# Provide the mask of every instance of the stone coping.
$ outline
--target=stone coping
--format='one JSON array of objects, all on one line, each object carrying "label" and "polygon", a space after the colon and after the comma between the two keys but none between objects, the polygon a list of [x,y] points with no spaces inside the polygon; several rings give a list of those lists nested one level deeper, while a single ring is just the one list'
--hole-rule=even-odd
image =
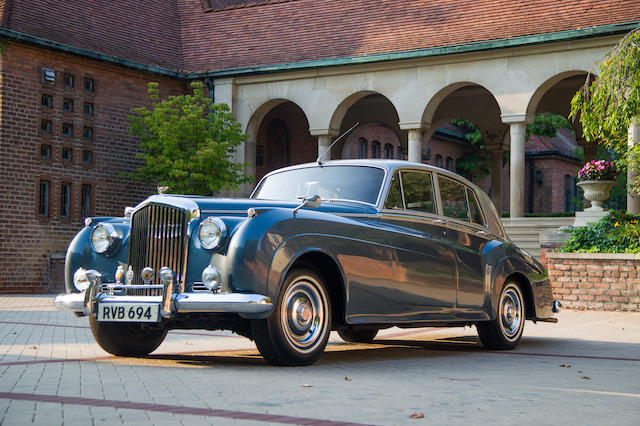
[{"label": "stone coping", "polygon": [[640,253],[590,253],[568,252],[558,252],[551,251],[545,252],[546,258],[578,259],[591,260],[604,260],[608,259],[615,260],[640,260]]}]

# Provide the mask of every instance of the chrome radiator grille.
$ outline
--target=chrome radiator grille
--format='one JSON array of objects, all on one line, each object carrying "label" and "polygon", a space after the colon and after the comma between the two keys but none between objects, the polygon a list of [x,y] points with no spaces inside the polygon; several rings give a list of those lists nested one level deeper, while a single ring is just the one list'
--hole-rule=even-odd
[{"label": "chrome radiator grille", "polygon": [[159,272],[162,267],[169,267],[176,275],[177,288],[182,288],[184,276],[187,251],[187,236],[188,216],[186,211],[182,209],[163,205],[150,204],[133,213],[131,220],[131,226],[129,256],[129,262],[134,272],[133,284],[143,284],[139,274],[144,267],[148,266],[154,269],[154,276],[151,284],[159,284]]}]

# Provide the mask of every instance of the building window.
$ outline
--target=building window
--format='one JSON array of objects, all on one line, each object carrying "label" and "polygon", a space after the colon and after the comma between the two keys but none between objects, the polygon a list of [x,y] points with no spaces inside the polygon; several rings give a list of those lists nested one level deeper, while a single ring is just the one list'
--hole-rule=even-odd
[{"label": "building window", "polygon": [[[422,162],[426,162],[430,160],[431,160],[432,151],[431,148],[425,148],[422,155]],[[400,156],[399,159],[401,159]]]},{"label": "building window", "polygon": [[39,184],[39,191],[38,210],[38,214],[45,217],[49,216],[49,200],[50,182],[46,180],[41,180]]},{"label": "building window", "polygon": [[90,78],[85,78],[84,81],[84,87],[85,91],[90,92],[94,92],[94,80]]},{"label": "building window", "polygon": [[51,157],[51,145],[44,144],[40,146],[40,157],[43,159],[50,159]]},{"label": "building window", "polygon": [[71,137],[73,132],[73,128],[72,124],[66,123],[64,123],[62,129],[62,135],[67,137]]},{"label": "building window", "polygon": [[64,84],[65,88],[70,88],[71,90],[74,86],[74,76],[70,74],[64,74]]},{"label": "building window", "polygon": [[576,178],[570,175],[565,175],[564,181],[565,191],[565,202],[564,208],[565,212],[572,212],[576,210],[575,202],[578,195],[576,184]]},{"label": "building window", "polygon": [[381,148],[380,147],[380,143],[377,141],[373,141],[371,145],[371,157],[374,158],[380,158],[380,152]]},{"label": "building window", "polygon": [[70,209],[71,187],[70,183],[63,182],[61,185],[60,211],[60,216],[64,218],[68,218],[70,214]]},{"label": "building window", "polygon": [[50,134],[52,130],[52,123],[50,120],[42,119],[41,122],[41,129],[42,133],[46,133]]},{"label": "building window", "polygon": [[359,138],[358,141],[358,158],[367,158],[368,152],[368,143],[366,139],[364,138]]},{"label": "building window", "polygon": [[85,126],[83,129],[83,138],[88,140],[92,140],[93,138],[93,128],[91,127]]},{"label": "building window", "polygon": [[52,106],[52,96],[47,94],[42,94],[41,99],[41,106],[44,108],[51,108]]},{"label": "building window", "polygon": [[93,113],[94,107],[92,103],[84,103],[84,114],[88,116],[93,116]]},{"label": "building window", "polygon": [[264,164],[264,146],[262,145],[257,145],[256,148],[256,166],[263,166]]},{"label": "building window", "polygon": [[390,144],[385,144],[384,147],[384,158],[387,159],[392,159],[393,157],[393,146]]},{"label": "building window", "polygon": [[82,158],[83,164],[88,165],[88,164],[92,164],[93,160],[92,155],[92,151],[88,150],[83,150],[83,154]]},{"label": "building window", "polygon": [[46,68],[42,68],[42,81],[43,83],[48,82],[52,83],[55,82],[55,74],[54,70]]},{"label": "building window", "polygon": [[402,160],[403,158],[402,146],[398,146],[396,150],[397,159]]},{"label": "building window", "polygon": [[63,102],[63,110],[66,112],[73,112],[73,100],[69,99],[64,99]]},{"label": "building window", "polygon": [[446,160],[445,168],[448,170],[452,170],[453,165],[453,161],[452,157],[447,157]]},{"label": "building window", "polygon": [[81,214],[83,218],[91,216],[92,187],[88,184],[83,184],[81,192]]},{"label": "building window", "polygon": [[438,154],[438,155],[435,156],[435,163],[436,167],[442,167],[442,156]]},{"label": "building window", "polygon": [[66,161],[71,162],[72,160],[72,149],[70,148],[63,148],[62,151],[62,161]]}]

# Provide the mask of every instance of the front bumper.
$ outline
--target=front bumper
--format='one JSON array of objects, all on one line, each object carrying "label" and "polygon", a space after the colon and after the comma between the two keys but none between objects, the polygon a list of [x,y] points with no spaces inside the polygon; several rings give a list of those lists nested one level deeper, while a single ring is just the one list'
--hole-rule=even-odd
[{"label": "front bumper", "polygon": [[[174,293],[165,285],[147,285],[91,284],[84,293],[71,293],[58,295],[55,299],[54,304],[57,309],[73,311],[82,315],[94,315],[97,311],[97,304],[124,303],[156,303],[160,305],[160,313],[163,318],[172,318],[175,314],[188,313],[237,313],[244,317],[256,318],[268,316],[272,309],[272,302],[270,298],[264,295],[247,293]],[[138,292],[149,292],[160,293],[160,295],[126,295],[131,290]]]}]

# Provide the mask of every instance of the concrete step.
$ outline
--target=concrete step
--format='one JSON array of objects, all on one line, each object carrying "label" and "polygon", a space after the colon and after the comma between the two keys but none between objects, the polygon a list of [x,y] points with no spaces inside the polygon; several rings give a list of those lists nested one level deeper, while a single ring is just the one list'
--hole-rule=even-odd
[{"label": "concrete step", "polygon": [[533,256],[540,259],[540,241],[539,239],[540,233],[555,230],[563,226],[571,226],[574,222],[575,217],[525,217],[523,218],[503,218],[502,223],[509,238],[519,247],[525,250]]}]

